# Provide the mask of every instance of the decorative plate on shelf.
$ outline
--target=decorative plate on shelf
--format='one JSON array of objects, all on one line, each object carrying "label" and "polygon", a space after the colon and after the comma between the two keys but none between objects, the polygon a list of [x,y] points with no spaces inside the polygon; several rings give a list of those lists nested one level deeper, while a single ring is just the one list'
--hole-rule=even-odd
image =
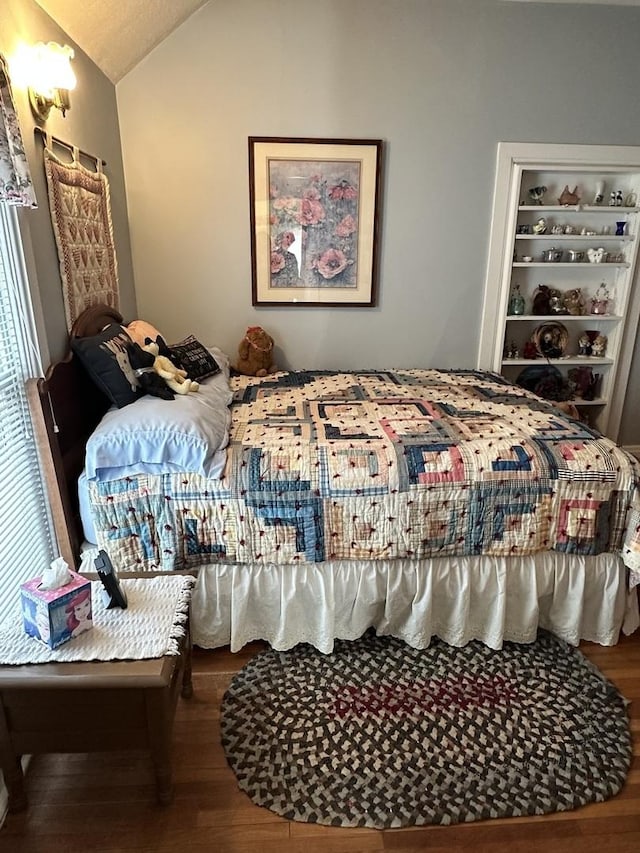
[{"label": "decorative plate on shelf", "polygon": [[552,322],[543,324],[537,327],[532,334],[531,339],[540,355],[547,358],[561,358],[565,353],[569,337],[567,328],[562,323]]}]

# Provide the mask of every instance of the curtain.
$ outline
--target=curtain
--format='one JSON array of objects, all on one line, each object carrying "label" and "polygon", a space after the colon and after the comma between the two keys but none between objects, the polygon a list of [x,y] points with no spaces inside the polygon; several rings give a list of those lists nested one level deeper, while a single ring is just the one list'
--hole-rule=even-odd
[{"label": "curtain", "polygon": [[36,208],[37,204],[14,103],[6,61],[0,54],[0,203]]}]

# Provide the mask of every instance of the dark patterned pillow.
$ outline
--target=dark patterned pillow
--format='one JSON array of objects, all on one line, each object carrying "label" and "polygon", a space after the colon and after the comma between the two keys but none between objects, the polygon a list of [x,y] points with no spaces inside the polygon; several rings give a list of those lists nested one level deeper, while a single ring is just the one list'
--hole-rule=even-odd
[{"label": "dark patterned pillow", "polygon": [[181,342],[169,346],[171,360],[186,371],[189,379],[199,381],[214,375],[220,371],[220,367],[210,352],[191,334]]},{"label": "dark patterned pillow", "polygon": [[95,336],[71,338],[71,348],[95,383],[117,407],[121,408],[136,400],[142,393],[129,360],[127,347],[131,345],[131,338],[120,324],[112,323]]}]

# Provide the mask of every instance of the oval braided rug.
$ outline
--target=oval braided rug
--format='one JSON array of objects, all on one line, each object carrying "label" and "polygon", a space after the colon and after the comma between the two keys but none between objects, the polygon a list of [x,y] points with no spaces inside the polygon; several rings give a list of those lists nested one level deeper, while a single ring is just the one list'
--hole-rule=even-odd
[{"label": "oval braided rug", "polygon": [[221,726],[223,747],[240,786],[254,802],[292,820],[344,826],[384,828],[424,824],[446,824],[497,817],[540,814],[569,809],[613,796],[622,787],[631,761],[632,745],[625,700],[581,653],[544,631],[532,645],[507,643],[497,652],[476,641],[458,649],[436,640],[427,650],[416,650],[397,640],[368,633],[358,641],[338,642],[328,656],[305,644],[285,652],[265,651],[249,662],[234,678],[223,699]]}]

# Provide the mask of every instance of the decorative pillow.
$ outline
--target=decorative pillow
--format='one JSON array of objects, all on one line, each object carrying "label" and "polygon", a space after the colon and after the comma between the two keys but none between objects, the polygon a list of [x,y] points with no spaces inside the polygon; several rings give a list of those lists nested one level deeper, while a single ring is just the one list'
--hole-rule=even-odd
[{"label": "decorative pillow", "polygon": [[214,375],[220,371],[220,367],[210,351],[191,334],[181,342],[169,346],[171,358],[178,366],[186,371],[189,379],[199,381]]},{"label": "decorative pillow", "polygon": [[127,346],[131,344],[131,338],[120,324],[112,323],[95,336],[72,338],[70,346],[96,384],[119,409],[136,400],[142,393],[129,360]]}]

